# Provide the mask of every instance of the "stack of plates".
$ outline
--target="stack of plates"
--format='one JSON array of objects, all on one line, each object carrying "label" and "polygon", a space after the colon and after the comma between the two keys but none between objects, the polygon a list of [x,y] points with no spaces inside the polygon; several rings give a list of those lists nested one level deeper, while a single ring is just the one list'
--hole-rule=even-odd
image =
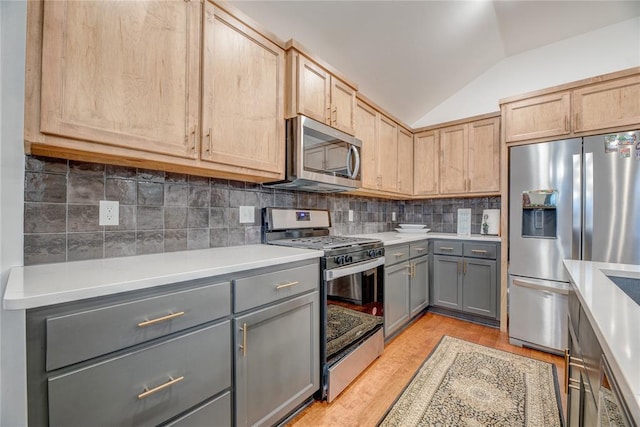
[{"label": "stack of plates", "polygon": [[404,233],[423,234],[427,233],[431,230],[426,228],[425,229],[426,225],[422,224],[399,224],[399,228],[395,228],[395,230],[401,233]]}]

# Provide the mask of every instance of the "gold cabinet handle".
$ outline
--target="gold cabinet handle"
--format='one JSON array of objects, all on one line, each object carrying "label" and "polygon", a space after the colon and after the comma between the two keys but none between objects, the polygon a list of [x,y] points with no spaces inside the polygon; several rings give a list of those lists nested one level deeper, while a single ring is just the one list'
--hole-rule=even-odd
[{"label": "gold cabinet handle", "polygon": [[482,250],[472,249],[471,252],[473,253],[482,254],[486,254],[489,252],[486,250]]},{"label": "gold cabinet handle", "polygon": [[186,313],[183,311],[179,312],[178,312],[154,319],[144,321],[137,324],[138,327],[144,327],[153,325],[159,323],[177,318],[182,316]]},{"label": "gold cabinet handle", "polygon": [[210,128],[208,128],[207,137],[207,145],[205,149],[208,154],[211,150],[212,144],[212,129]]},{"label": "gold cabinet handle", "polygon": [[422,252],[426,250],[426,248],[419,247],[414,249],[418,252]]},{"label": "gold cabinet handle", "polygon": [[334,106],[333,109],[333,117],[332,121],[334,125],[337,125],[337,106]]},{"label": "gold cabinet handle", "polygon": [[240,347],[242,351],[242,355],[245,356],[246,356],[246,345],[248,328],[246,323],[243,323],[243,327],[239,329],[243,332],[242,346],[241,344]]},{"label": "gold cabinet handle", "polygon": [[408,268],[408,272],[404,273],[410,277],[412,277],[412,265],[411,263],[404,266],[407,270]]},{"label": "gold cabinet handle", "polygon": [[155,393],[172,386],[180,381],[184,380],[184,376],[179,376],[181,377],[174,378],[170,376],[169,381],[156,387],[149,389],[145,386],[144,392],[140,393],[137,397],[139,399],[143,399]]},{"label": "gold cabinet handle", "polygon": [[300,284],[299,283],[299,281],[294,281],[286,283],[277,285],[274,289],[278,290]]},{"label": "gold cabinet handle", "polygon": [[192,152],[195,152],[196,148],[196,142],[197,128],[197,124],[193,129],[191,133],[193,137],[191,146]]},{"label": "gold cabinet handle", "polygon": [[412,273],[411,277],[414,278],[416,273],[416,264],[414,263],[410,264],[412,265]]},{"label": "gold cabinet handle", "polygon": [[565,348],[564,353],[564,377],[565,393],[568,393],[569,381],[569,372],[570,354],[570,350],[567,348]]},{"label": "gold cabinet handle", "polygon": [[452,247],[441,247],[438,249],[445,251],[452,251],[455,249]]},{"label": "gold cabinet handle", "polygon": [[325,123],[330,124],[331,124],[332,119],[331,118],[331,106],[327,107],[327,114],[325,119]]}]

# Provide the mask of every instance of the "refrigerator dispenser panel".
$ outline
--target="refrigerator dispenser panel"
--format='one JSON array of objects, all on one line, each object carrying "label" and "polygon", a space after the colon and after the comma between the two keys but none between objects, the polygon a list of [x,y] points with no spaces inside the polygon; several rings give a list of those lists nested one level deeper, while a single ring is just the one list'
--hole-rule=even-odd
[{"label": "refrigerator dispenser panel", "polygon": [[522,193],[522,226],[521,233],[522,237],[539,238],[549,238],[553,239],[557,238],[557,208],[556,204],[558,197],[558,190],[529,190]]}]

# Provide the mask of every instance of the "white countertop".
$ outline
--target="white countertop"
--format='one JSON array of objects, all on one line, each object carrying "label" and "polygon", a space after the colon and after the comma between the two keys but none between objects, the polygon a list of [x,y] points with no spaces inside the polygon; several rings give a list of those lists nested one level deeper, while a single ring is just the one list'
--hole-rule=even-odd
[{"label": "white countertop", "polygon": [[374,238],[382,240],[385,246],[390,246],[428,239],[440,239],[484,241],[493,242],[500,242],[501,240],[500,236],[489,236],[477,234],[473,234],[469,236],[462,236],[452,233],[434,233],[430,232],[426,233],[402,233],[394,231],[390,232],[386,232],[354,235],[353,237],[359,237]]},{"label": "white countertop", "polygon": [[7,310],[20,310],[153,287],[189,280],[220,275],[321,257],[324,253],[320,251],[259,244],[252,245],[196,250],[104,259],[20,267],[16,267],[11,270],[3,300],[3,307]]},{"label": "white countertop", "polygon": [[614,275],[640,278],[640,265],[631,265],[569,260],[564,260],[564,264],[571,278],[572,284],[577,291],[577,295],[600,343],[631,413],[636,421],[640,421],[640,307],[608,278],[604,272],[615,271],[624,273]]}]

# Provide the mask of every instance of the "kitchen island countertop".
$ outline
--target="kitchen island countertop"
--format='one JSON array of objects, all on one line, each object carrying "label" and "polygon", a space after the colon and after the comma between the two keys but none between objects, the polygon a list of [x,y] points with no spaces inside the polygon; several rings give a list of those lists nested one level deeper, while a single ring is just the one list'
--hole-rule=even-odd
[{"label": "kitchen island countertop", "polygon": [[640,306],[636,303],[610,280],[607,275],[636,277],[640,279],[640,265],[635,265],[569,260],[564,260],[564,264],[570,276],[572,285],[576,289],[578,297],[600,343],[632,416],[636,422],[640,421]]},{"label": "kitchen island countertop", "polygon": [[495,242],[501,242],[501,236],[490,236],[477,234],[473,234],[469,236],[461,236],[454,233],[434,233],[430,232],[426,233],[403,233],[393,231],[389,232],[362,234],[355,235],[351,237],[361,237],[381,239],[385,246],[390,246],[424,240],[427,239],[431,240],[436,239],[467,240]]},{"label": "kitchen island countertop", "polygon": [[317,258],[323,255],[322,251],[257,244],[251,245],[205,249],[134,256],[38,265],[23,267],[16,267],[11,270],[3,300],[3,307],[7,310],[21,310],[89,298],[148,288],[201,278],[210,277],[258,268]]}]

